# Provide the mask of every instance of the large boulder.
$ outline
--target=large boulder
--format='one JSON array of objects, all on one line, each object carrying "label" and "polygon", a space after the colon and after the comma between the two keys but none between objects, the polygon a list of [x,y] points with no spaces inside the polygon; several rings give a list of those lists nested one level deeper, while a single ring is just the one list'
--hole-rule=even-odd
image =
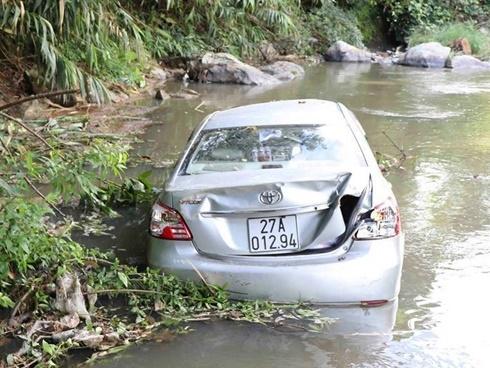
[{"label": "large boulder", "polygon": [[324,55],[325,61],[348,62],[371,62],[373,55],[372,53],[366,50],[360,49],[347,43],[343,41],[337,41],[332,45],[331,45]]},{"label": "large boulder", "polygon": [[252,66],[242,62],[232,55],[225,53],[206,53],[200,60],[191,63],[188,74],[190,79],[201,82],[220,83],[231,83],[249,85],[255,85],[262,86],[275,84],[279,82],[276,78]]},{"label": "large boulder", "polygon": [[450,54],[451,49],[442,45],[437,42],[430,42],[417,45],[408,49],[406,53],[400,56],[398,63],[402,65],[429,68],[443,68],[446,64],[446,62]]},{"label": "large boulder", "polygon": [[285,61],[276,61],[278,62],[261,67],[260,70],[282,81],[286,81],[298,78],[302,78],[304,76],[305,72],[302,66],[291,62]]},{"label": "large boulder", "polygon": [[446,65],[448,68],[452,68],[459,71],[463,71],[467,70],[468,71],[478,69],[476,70],[485,69],[490,69],[490,63],[482,61],[472,56],[468,55],[459,55],[448,60]]}]

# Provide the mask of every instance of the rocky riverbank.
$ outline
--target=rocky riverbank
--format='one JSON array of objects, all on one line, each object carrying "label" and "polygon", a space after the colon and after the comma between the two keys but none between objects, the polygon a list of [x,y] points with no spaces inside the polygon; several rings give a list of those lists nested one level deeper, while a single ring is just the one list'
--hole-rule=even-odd
[{"label": "rocky riverbank", "polygon": [[[385,65],[398,65],[425,68],[443,68],[466,72],[474,70],[490,69],[490,62],[481,60],[471,54],[471,48],[468,41],[463,38],[454,41],[451,48],[436,42],[427,42],[409,48],[403,51],[399,48],[382,52],[359,48],[342,41],[335,42],[322,54],[315,57],[304,58],[294,55],[279,55],[271,44],[261,47],[261,51],[265,59],[247,64],[231,54],[225,53],[214,53],[208,52],[201,57],[187,62],[184,68],[178,73],[173,72],[172,75],[181,77],[184,81],[188,80],[201,83],[224,83],[257,86],[269,86],[303,77],[304,71],[302,64],[316,63],[325,61],[330,62],[365,63],[377,63]],[[162,99],[162,95],[157,94],[157,98]]]},{"label": "rocky riverbank", "polygon": [[[373,51],[355,46],[340,40],[325,49],[321,55],[306,57],[292,54],[282,55],[277,51],[272,43],[264,42],[258,46],[260,58],[244,61],[228,53],[218,53],[208,52],[199,57],[180,61],[173,64],[163,63],[159,65],[155,63],[149,67],[139,88],[131,88],[118,84],[110,85],[110,100],[117,105],[135,98],[153,96],[158,100],[177,99],[190,99],[198,97],[191,85],[187,87],[187,82],[210,83],[223,83],[256,86],[271,86],[304,77],[304,70],[302,65],[322,62],[377,63],[384,65],[400,65],[412,67],[450,69],[460,72],[470,72],[476,70],[490,70],[490,63],[473,56],[469,41],[464,38],[458,38],[451,43],[451,47],[445,46],[437,42],[428,42],[419,44],[402,51],[401,48],[384,51]],[[72,93],[62,99],[58,96],[51,98],[34,99],[28,103],[13,107],[9,110],[13,115],[25,119],[49,118],[61,114],[70,114],[89,110],[97,113],[96,105],[89,103]],[[112,128],[100,121],[90,126],[97,131],[107,132],[112,129],[124,132],[137,132],[144,128],[148,122],[141,120],[122,119],[130,122],[115,124]],[[171,80],[179,80],[185,83],[180,91],[169,93],[166,88],[167,82]],[[20,93],[15,89],[4,88],[7,92],[0,102],[0,109],[6,103],[16,99],[12,94]],[[0,79],[1,85],[7,86],[9,75],[4,73]]]},{"label": "rocky riverbank", "polygon": [[483,61],[469,54],[471,51],[468,46],[461,48],[457,46],[462,45],[467,45],[469,42],[463,39],[456,43],[454,48],[444,46],[437,42],[433,42],[423,43],[409,48],[404,52],[399,51],[382,53],[371,52],[367,50],[357,48],[342,41],[335,42],[326,52],[324,56],[326,61],[347,62],[369,62],[427,68],[448,68],[460,71],[469,71],[473,69],[490,69],[490,62]]}]

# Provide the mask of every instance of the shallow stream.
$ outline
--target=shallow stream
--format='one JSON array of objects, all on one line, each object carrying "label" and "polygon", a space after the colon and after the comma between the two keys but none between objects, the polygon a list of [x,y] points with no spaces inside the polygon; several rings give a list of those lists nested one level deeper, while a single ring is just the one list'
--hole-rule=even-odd
[{"label": "shallow stream", "polygon": [[[167,164],[177,158],[194,126],[209,112],[238,105],[280,99],[313,98],[338,100],[354,111],[364,126],[373,150],[396,156],[398,152],[382,132],[387,133],[409,156],[402,169],[393,170],[388,176],[399,202],[406,239],[406,252],[399,301],[379,308],[328,308],[323,311],[325,315],[339,319],[322,333],[288,332],[256,325],[219,322],[196,324],[192,333],[179,336],[167,343],[152,342],[136,345],[117,355],[97,362],[96,367],[231,367],[465,367],[490,367],[490,73],[459,73],[447,70],[434,70],[365,64],[324,64],[307,68],[306,78],[269,89],[228,85],[191,85],[203,98],[167,101],[147,116],[156,122],[143,136],[145,143],[138,149],[140,154],[149,156],[165,168],[154,170],[162,182],[168,173]],[[144,216],[137,210],[125,215],[124,224],[119,224],[116,252],[140,260],[144,253]],[[114,242],[102,238],[99,242],[102,246]],[[180,84],[170,86],[178,91]]]}]

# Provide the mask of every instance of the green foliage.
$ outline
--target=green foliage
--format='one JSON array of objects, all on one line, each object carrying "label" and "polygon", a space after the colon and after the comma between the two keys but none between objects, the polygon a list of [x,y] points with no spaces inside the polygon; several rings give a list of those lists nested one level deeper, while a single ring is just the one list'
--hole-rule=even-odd
[{"label": "green foliage", "polygon": [[382,13],[378,6],[369,1],[356,1],[351,5],[349,7],[349,12],[354,16],[357,21],[358,28],[362,34],[362,41],[366,44],[384,39],[383,38],[384,27]]},{"label": "green foliage", "polygon": [[[57,234],[49,227],[47,217],[51,212],[47,206],[41,203],[28,202],[21,198],[9,198],[2,201],[0,215],[0,237],[2,241],[0,245],[0,252],[2,256],[0,260],[0,292],[6,295],[20,296],[24,290],[32,285],[38,285],[49,275],[56,276],[57,272],[70,267],[75,264],[82,253],[82,248],[71,240],[62,232]],[[11,307],[7,301],[0,299],[0,307]]]},{"label": "green foliage", "polygon": [[341,40],[356,46],[361,47],[363,46],[363,41],[362,34],[358,26],[356,17],[350,12],[342,9],[336,6],[332,3],[325,3],[322,7],[307,14],[306,23],[312,31],[313,36],[319,39],[323,45],[327,46],[337,41]]},{"label": "green foliage", "polygon": [[372,2],[382,8],[391,31],[399,42],[404,42],[407,36],[411,34],[415,29],[433,29],[444,25],[448,22],[455,21],[477,21],[488,20],[488,12],[490,4],[476,0],[406,0],[402,1],[392,0],[372,0]]},{"label": "green foliage", "polygon": [[56,150],[52,151],[49,157],[44,157],[39,160],[43,163],[41,172],[38,171],[32,172],[39,181],[48,182],[52,185],[52,191],[50,194],[53,198],[57,198],[61,197],[67,201],[78,196],[89,204],[104,208],[108,198],[103,184],[112,176],[119,177],[124,170],[127,159],[127,146],[105,141],[96,138],[83,152],[76,151]]},{"label": "green foliage", "polygon": [[144,35],[145,43],[151,45],[150,50],[156,57],[175,56],[191,57],[205,50],[224,51],[240,56],[253,56],[257,51],[257,45],[263,40],[286,36],[294,36],[297,31],[296,24],[301,10],[299,2],[290,0],[283,1],[271,0],[262,1],[252,0],[245,1],[237,0],[217,0],[212,2],[196,0],[191,1],[181,0],[148,3],[143,1],[133,2],[128,2],[127,6],[140,13],[146,24]]},{"label": "green foliage", "polygon": [[[38,137],[18,128],[11,120],[0,121],[1,158],[0,163],[1,182],[0,189],[0,252],[0,306],[7,307],[11,306],[12,297],[33,285],[38,285],[75,266],[80,266],[87,253],[80,245],[72,241],[69,236],[71,228],[74,224],[68,219],[59,224],[52,222],[54,213],[51,207],[63,202],[68,203],[80,198],[94,207],[109,211],[108,205],[116,190],[111,187],[110,193],[107,188],[107,180],[121,177],[126,166],[128,145],[100,139],[81,140],[67,139],[75,131],[66,128],[62,129],[59,123],[50,121],[40,131],[49,142],[49,149]],[[45,185],[44,201],[39,201],[37,193],[33,193],[34,185]],[[41,305],[45,295],[41,290],[36,293],[37,304]],[[79,123],[75,123],[71,126],[79,127]],[[76,131],[81,137],[84,132]]]},{"label": "green foliage", "polygon": [[107,89],[100,79],[136,85],[142,84],[142,72],[149,53],[159,58],[171,55],[188,57],[206,50],[228,51],[238,55],[254,55],[258,42],[267,38],[291,35],[296,32],[295,20],[301,9],[298,1],[284,1],[268,0],[264,1],[218,0],[212,2],[199,0],[188,1],[180,0],[158,1],[74,0],[70,1],[48,0],[44,2],[34,1],[9,0],[0,2],[0,56],[11,61],[11,54],[19,57],[34,55],[39,69],[40,82],[50,89],[80,88],[84,96],[96,102],[102,102],[108,99]]},{"label": "green foliage", "polygon": [[441,27],[421,28],[417,28],[409,37],[409,45],[412,46],[420,43],[434,41],[440,42],[440,43],[449,47],[454,40],[462,37],[467,39],[471,46],[473,54],[485,58],[490,58],[490,37],[480,31],[471,23],[451,23]]},{"label": "green foliage", "polygon": [[146,58],[141,58],[134,50],[122,48],[115,44],[107,45],[102,56],[97,53],[85,53],[76,43],[71,40],[67,40],[63,45],[63,52],[67,57],[78,65],[90,65],[90,71],[103,80],[125,84],[131,86],[141,86],[144,82],[143,71],[145,67]]},{"label": "green foliage", "polygon": [[448,7],[443,5],[440,0],[407,0],[403,1],[389,0],[380,0],[378,2],[383,8],[392,33],[399,42],[403,42],[412,30],[416,27],[432,25],[440,25],[448,21],[451,17],[451,13]]},{"label": "green foliage", "polygon": [[11,298],[7,295],[2,292],[0,292],[0,308],[10,308],[14,307],[14,304]]},{"label": "green foliage", "polygon": [[108,92],[102,80],[139,86],[144,83],[143,72],[149,55],[159,59],[171,56],[190,58],[208,51],[223,51],[244,57],[258,56],[258,46],[262,41],[281,42],[288,41],[286,52],[308,53],[308,38],[312,35],[327,44],[339,39],[358,45],[362,45],[362,38],[353,15],[337,6],[330,0],[299,1],[295,0],[216,0],[212,1],[196,0],[139,1],[119,0],[81,0],[61,1],[57,0],[35,1],[10,0],[0,2],[0,56],[13,63],[15,67],[28,68],[30,63],[18,65],[18,58],[33,55],[39,70],[39,82],[50,89],[80,88],[84,96],[95,102],[105,102],[108,98]]},{"label": "green foliage", "polygon": [[[22,56],[33,55],[41,72],[39,82],[51,89],[59,89],[80,88],[83,95],[95,102],[103,102],[109,97],[104,84],[96,77],[100,68],[110,66],[114,48],[118,50],[117,56],[124,50],[135,52],[142,56],[141,31],[130,14],[120,7],[117,1],[84,0],[62,1],[48,0],[44,2],[12,0],[0,2],[0,55],[11,61],[10,55]],[[68,43],[75,45],[77,57],[73,58],[73,53],[66,49]]]}]

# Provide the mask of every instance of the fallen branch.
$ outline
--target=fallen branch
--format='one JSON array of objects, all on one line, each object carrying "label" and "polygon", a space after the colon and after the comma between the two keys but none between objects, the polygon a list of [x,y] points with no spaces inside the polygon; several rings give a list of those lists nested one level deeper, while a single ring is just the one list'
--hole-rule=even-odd
[{"label": "fallen branch", "polygon": [[183,88],[181,91],[186,93],[198,96],[200,95],[200,93],[192,89],[188,88]]},{"label": "fallen branch", "polygon": [[212,295],[215,295],[216,293],[216,292],[207,281],[201,273],[195,266],[191,261],[188,262],[200,278]]},{"label": "fallen branch", "polygon": [[200,111],[200,107],[204,105],[205,103],[203,100],[199,105],[194,108],[194,110],[200,112],[205,112],[201,110]]},{"label": "fallen branch", "polygon": [[89,292],[83,293],[84,295],[97,294],[109,294],[113,293],[118,294],[118,293],[122,294],[127,293],[151,294],[156,295],[167,295],[166,293],[153,290],[135,289],[103,289],[99,290],[93,290]]},{"label": "fallen branch", "polygon": [[397,145],[391,137],[384,131],[381,132],[385,135],[385,136],[396,149],[400,152],[402,156],[402,160],[405,160],[407,156],[406,155],[405,151]]},{"label": "fallen branch", "polygon": [[13,157],[13,156],[7,145],[3,140],[4,139],[0,138],[0,142],[2,146],[7,153],[12,159]]},{"label": "fallen branch", "polygon": [[32,284],[28,291],[24,294],[15,306],[11,314],[10,319],[12,320],[17,314],[17,313],[21,306],[29,296],[34,290],[35,286],[36,285]]},{"label": "fallen branch", "polygon": [[54,149],[41,135],[32,129],[23,122],[20,120],[0,111],[0,116],[2,116],[7,119],[12,121],[20,125],[26,130],[37,138],[44,144],[52,150]]},{"label": "fallen branch", "polygon": [[17,105],[30,101],[43,98],[50,97],[67,94],[77,93],[81,90],[79,89],[71,89],[69,90],[55,91],[43,93],[38,94],[19,99],[16,101],[8,103],[5,104],[0,106],[0,111],[4,110]]},{"label": "fallen branch", "polygon": [[30,179],[25,176],[24,175],[24,179],[31,189],[35,191],[37,195],[38,195],[54,210],[60,215],[64,218],[66,218],[66,215],[52,203],[48,200],[30,180]]}]

